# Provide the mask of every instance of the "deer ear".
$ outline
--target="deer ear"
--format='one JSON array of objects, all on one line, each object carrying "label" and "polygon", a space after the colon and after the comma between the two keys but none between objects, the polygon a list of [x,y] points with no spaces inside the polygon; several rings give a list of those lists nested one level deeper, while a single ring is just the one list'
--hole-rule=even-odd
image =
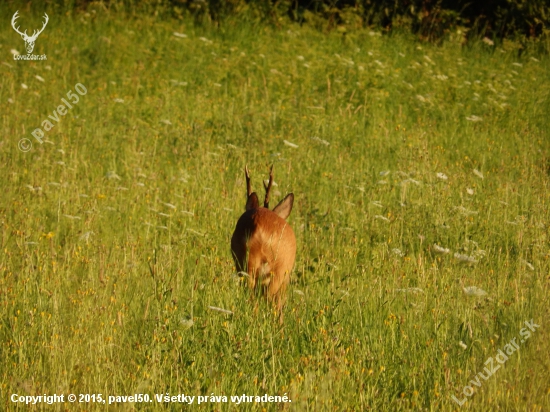
[{"label": "deer ear", "polygon": [[247,202],[245,208],[246,211],[259,208],[259,201],[256,192],[252,192],[248,197]]},{"label": "deer ear", "polygon": [[286,220],[290,214],[293,206],[294,197],[293,193],[289,193],[273,210],[277,215]]}]

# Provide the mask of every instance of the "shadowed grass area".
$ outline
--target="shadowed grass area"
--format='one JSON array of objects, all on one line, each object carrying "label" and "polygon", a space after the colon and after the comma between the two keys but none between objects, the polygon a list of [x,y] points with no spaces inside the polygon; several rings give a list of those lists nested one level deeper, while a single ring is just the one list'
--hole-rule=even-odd
[{"label": "shadowed grass area", "polygon": [[[28,405],[10,402],[10,395],[75,394],[129,395],[148,394],[152,402],[118,404],[120,410],[179,410],[184,404],[157,402],[155,394],[206,396],[205,410],[367,410],[386,411],[462,409],[452,398],[465,399],[464,410],[545,410],[550,408],[548,342],[550,158],[549,147],[550,74],[548,57],[515,52],[512,44],[496,49],[482,43],[465,48],[450,39],[440,46],[418,43],[404,35],[384,36],[368,31],[323,34],[299,25],[273,29],[243,22],[213,29],[150,15],[128,16],[98,7],[72,16],[50,13],[50,23],[37,40],[34,54],[47,54],[47,61],[13,61],[9,49],[24,52],[22,39],[6,24],[0,30],[1,175],[0,332],[0,386],[6,410],[28,410]],[[272,307],[238,285],[230,252],[230,236],[245,204],[244,164],[248,164],[257,190],[273,162],[276,182],[273,205],[291,190],[296,195],[290,221],[298,240],[297,260],[282,328]],[[88,90],[44,135],[42,145],[30,134],[55,112],[79,82]],[[519,348],[494,375],[473,384],[485,364],[515,337]],[[231,403],[231,395],[288,395],[293,403]],[[94,403],[38,405],[35,410],[105,410],[104,404]],[[540,327],[521,343],[520,331],[531,318]],[[24,137],[34,145],[26,154],[17,148]],[[210,394],[228,397],[228,402],[210,402]],[[21,10],[29,25],[41,19]],[[465,385],[476,391],[472,397],[463,395]],[[208,307],[231,310],[232,316]]]}]

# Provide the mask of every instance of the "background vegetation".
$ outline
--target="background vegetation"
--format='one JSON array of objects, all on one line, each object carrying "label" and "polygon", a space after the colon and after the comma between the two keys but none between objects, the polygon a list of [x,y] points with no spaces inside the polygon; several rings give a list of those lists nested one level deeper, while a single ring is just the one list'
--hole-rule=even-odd
[{"label": "background vegetation", "polygon": [[404,30],[414,33],[421,39],[440,41],[453,31],[459,29],[464,35],[464,40],[486,36],[493,41],[504,38],[519,38],[523,40],[543,37],[548,38],[550,26],[550,0],[492,0],[480,2],[461,0],[405,0],[401,1],[389,0],[149,0],[135,1],[105,0],[101,1],[79,0],[45,0],[48,4],[62,10],[84,9],[90,5],[97,5],[110,9],[124,9],[131,12],[147,10],[156,14],[167,14],[179,19],[192,17],[200,22],[212,22],[218,25],[229,19],[249,19],[279,27],[287,21],[291,21],[313,25],[319,29],[327,31],[336,29],[342,32],[367,27],[379,27],[385,31]]},{"label": "background vegetation", "polygon": [[[47,55],[47,61],[14,61],[11,53],[23,52],[23,42],[7,23],[0,28],[1,179],[0,214],[0,390],[5,410],[105,410],[105,405],[89,403],[27,406],[10,402],[11,393],[27,395],[82,393],[112,395],[183,393],[190,395],[290,395],[292,404],[244,404],[239,409],[346,410],[547,410],[550,406],[548,325],[550,266],[549,230],[550,178],[549,113],[550,73],[542,39],[533,44],[504,39],[495,44],[476,40],[463,47],[463,32],[452,31],[437,45],[420,41],[416,35],[397,30],[389,36],[377,27],[321,31],[314,25],[281,20],[275,25],[229,18],[217,25],[198,21],[185,13],[169,17],[162,5],[148,14],[94,2],[65,14],[52,2],[47,9],[19,5],[23,28],[38,25],[45,9],[51,21],[38,40],[34,53]],[[272,308],[238,285],[229,251],[230,237],[245,202],[243,167],[248,163],[256,190],[274,162],[277,188],[273,203],[292,190],[297,198],[290,220],[298,239],[298,256],[282,328]],[[464,398],[463,389],[530,319],[541,326],[497,372],[480,386],[461,408],[450,397]],[[38,144],[31,135],[78,82],[89,90]],[[180,410],[182,405],[150,403],[117,405],[120,410]],[[205,410],[232,410],[238,407],[228,402],[202,405]],[[33,150],[21,153],[18,141],[31,138]],[[11,16],[18,8],[2,6],[2,16]]]}]

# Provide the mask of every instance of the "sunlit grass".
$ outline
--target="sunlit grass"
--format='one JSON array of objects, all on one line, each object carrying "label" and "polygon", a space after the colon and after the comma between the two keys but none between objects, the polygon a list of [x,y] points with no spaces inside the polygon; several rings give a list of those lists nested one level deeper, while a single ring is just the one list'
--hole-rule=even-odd
[{"label": "sunlit grass", "polygon": [[[180,21],[141,15],[131,19],[99,8],[70,17],[58,14],[37,41],[35,52],[48,54],[45,62],[12,61],[10,48],[23,52],[23,42],[8,25],[0,33],[0,44],[5,56],[0,71],[2,195],[1,200],[2,242],[0,288],[0,386],[6,409],[28,408],[8,401],[11,394],[102,393],[103,397],[138,393],[204,395],[290,395],[292,410],[459,410],[451,395],[461,399],[463,388],[530,319],[541,325],[500,370],[481,385],[463,407],[475,410],[544,410],[549,407],[548,334],[549,256],[549,109],[550,77],[548,57],[485,44],[462,47],[451,40],[438,47],[398,35],[390,37],[369,31],[324,34],[296,25],[276,30],[244,23],[209,29]],[[296,198],[290,220],[297,237],[298,251],[283,327],[278,326],[275,310],[239,286],[230,254],[230,236],[245,204],[244,164],[248,164],[257,190],[273,162],[277,186],[273,205],[291,190]],[[78,82],[86,86],[87,93],[38,144],[31,134]],[[34,149],[23,154],[16,145],[21,138],[30,138]],[[248,409],[278,409],[280,405],[246,404]],[[103,405],[80,404],[81,410],[105,410]],[[229,404],[209,404],[206,409],[232,409]],[[162,407],[155,402],[134,407],[150,410]]]}]

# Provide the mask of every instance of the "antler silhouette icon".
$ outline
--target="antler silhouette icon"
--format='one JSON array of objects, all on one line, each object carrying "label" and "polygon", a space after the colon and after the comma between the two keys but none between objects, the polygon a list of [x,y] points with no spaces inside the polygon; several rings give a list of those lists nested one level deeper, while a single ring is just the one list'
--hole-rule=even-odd
[{"label": "antler silhouette icon", "polygon": [[36,39],[45,28],[49,20],[48,14],[44,13],[45,20],[41,29],[34,31],[32,36],[28,36],[26,32],[21,32],[18,27],[15,26],[18,15],[18,11],[16,11],[12,19],[11,23],[13,28],[17,33],[21,35],[22,39],[25,41],[25,45],[26,49],[29,54],[33,51],[35,44]]}]

